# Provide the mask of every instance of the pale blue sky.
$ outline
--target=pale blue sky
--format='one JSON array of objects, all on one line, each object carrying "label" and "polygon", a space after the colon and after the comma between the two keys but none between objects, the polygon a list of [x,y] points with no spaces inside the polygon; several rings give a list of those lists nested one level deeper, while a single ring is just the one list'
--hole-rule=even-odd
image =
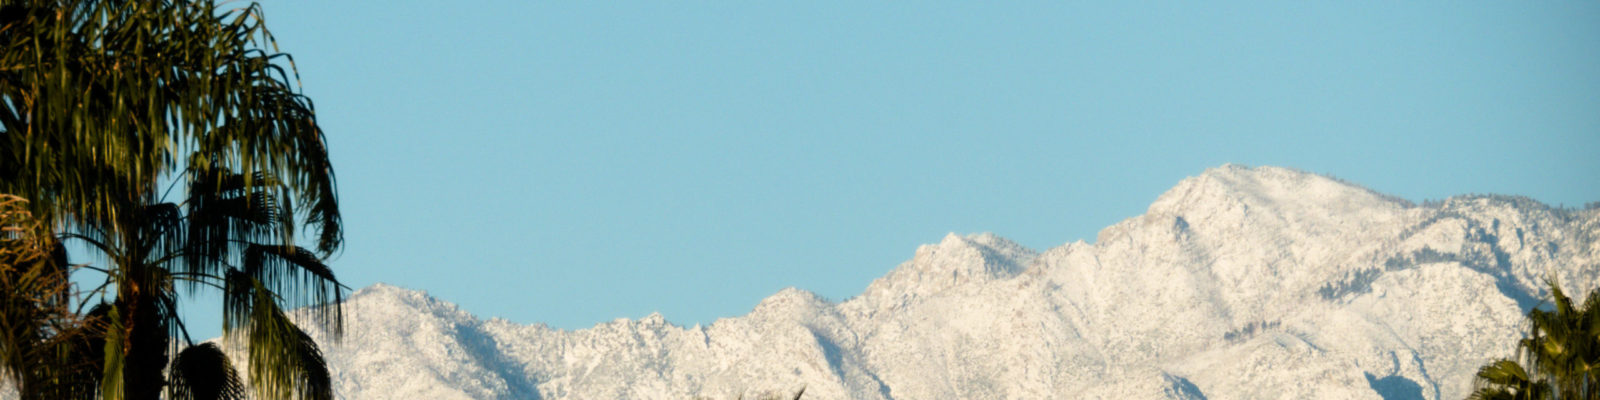
[{"label": "pale blue sky", "polygon": [[[688,325],[744,314],[766,295],[792,285],[837,300],[849,297],[944,233],[994,232],[1039,250],[1094,236],[1099,229],[1136,214],[1177,181],[1223,163],[1286,166],[1335,175],[1412,201],[1473,192],[1520,194],[1571,207],[1600,198],[1600,2],[1275,2],[1271,3],[1061,2],[991,5],[919,2],[487,2],[266,1],[266,18],[284,51],[292,52],[331,143],[347,227],[348,248],[333,264],[342,280],[357,288],[380,281],[424,290],[482,316],[571,329],[660,310],[673,323]],[[215,308],[199,306],[191,318],[198,337],[215,335]]]}]

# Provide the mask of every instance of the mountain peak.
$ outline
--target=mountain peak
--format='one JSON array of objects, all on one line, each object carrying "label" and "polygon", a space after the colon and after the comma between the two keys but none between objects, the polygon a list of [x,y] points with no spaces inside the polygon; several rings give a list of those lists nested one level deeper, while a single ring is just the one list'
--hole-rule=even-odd
[{"label": "mountain peak", "polygon": [[1008,239],[989,233],[962,235],[949,233],[936,245],[923,245],[918,248],[914,257],[895,271],[904,270],[926,276],[948,276],[959,280],[965,278],[992,279],[1010,277],[1021,271],[1038,253]]},{"label": "mountain peak", "polygon": [[406,288],[385,283],[375,283],[356,291],[347,297],[344,304],[347,310],[363,310],[371,308],[382,309],[386,312],[397,312],[402,309],[449,318],[461,318],[467,314],[459,308],[456,304],[433,297],[426,291]]},{"label": "mountain peak", "polygon": [[429,299],[434,299],[426,291],[406,288],[385,283],[379,282],[357,290],[349,295],[347,300],[354,301],[358,299],[373,298],[386,299],[381,301],[388,301],[387,299],[408,299],[412,300]]},{"label": "mountain peak", "polygon": [[1225,164],[1184,180],[1160,196],[1148,209],[1146,218],[1181,218],[1185,225],[1208,221],[1209,225],[1255,226],[1263,221],[1268,227],[1288,223],[1294,227],[1304,223],[1334,222],[1361,214],[1389,214],[1409,206],[1405,201],[1377,193],[1367,188],[1322,175],[1281,167],[1251,167],[1235,164]]},{"label": "mountain peak", "polygon": [[993,234],[947,234],[874,282],[861,295],[836,304],[805,290],[786,288],[761,301],[749,314],[691,328],[675,327],[658,313],[570,331],[481,320],[421,291],[379,283],[354,292],[346,304],[347,328],[342,343],[310,330],[323,347],[340,395],[349,398],[745,398],[791,393],[803,385],[808,398],[1053,398],[1065,387],[1084,387],[1068,398],[1376,398],[1398,393],[1403,398],[1461,398],[1470,390],[1471,376],[1483,362],[1506,355],[1519,336],[1516,326],[1545,271],[1554,271],[1565,282],[1600,282],[1600,245],[1600,212],[1555,215],[1544,206],[1522,198],[1464,197],[1438,207],[1414,207],[1337,179],[1292,169],[1226,164],[1183,180],[1149,208],[1151,212],[1110,226],[1095,243],[1070,243],[1041,254]]},{"label": "mountain peak", "polygon": [[1235,164],[1227,164],[1208,169],[1196,176],[1184,179],[1171,189],[1161,195],[1151,207],[1152,210],[1170,208],[1176,205],[1215,201],[1216,197],[1256,200],[1262,202],[1312,200],[1323,194],[1360,194],[1371,195],[1370,191],[1355,185],[1337,181],[1323,176],[1298,170],[1271,166],[1251,167]]},{"label": "mountain peak", "polygon": [[812,292],[792,287],[788,287],[762,300],[752,311],[752,315],[803,315],[812,314],[831,305],[828,301]]},{"label": "mountain peak", "polygon": [[[1039,253],[1007,239],[990,233],[963,235],[949,233],[937,244],[919,246],[913,258],[872,283],[862,295],[880,308],[900,304],[966,283],[1009,278],[1023,271]],[[884,301],[889,303],[877,304]]]},{"label": "mountain peak", "polygon": [[410,289],[382,282],[378,282],[359,289],[351,295],[352,297],[360,295],[380,293],[416,292],[424,292],[419,290]]}]

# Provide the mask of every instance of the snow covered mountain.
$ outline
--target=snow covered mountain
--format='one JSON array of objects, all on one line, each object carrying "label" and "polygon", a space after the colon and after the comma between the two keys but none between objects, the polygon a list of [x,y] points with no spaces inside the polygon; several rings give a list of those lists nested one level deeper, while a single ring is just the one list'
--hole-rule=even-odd
[{"label": "snow covered mountain", "polygon": [[786,289],[762,301],[747,315],[692,327],[673,326],[656,313],[639,320],[621,319],[576,332],[479,318],[422,292],[380,284],[360,290],[346,301],[346,336],[337,343],[314,331],[330,362],[340,397],[354,399],[619,399],[752,398],[804,390],[807,399],[986,399],[999,398],[1172,399],[1321,398],[1354,399],[1459,399],[1465,396],[1477,367],[1491,358],[1511,355],[1524,311],[1546,296],[1542,281],[1554,274],[1570,294],[1583,295],[1600,284],[1600,209],[1560,210],[1518,196],[1460,196],[1424,207],[1319,175],[1280,168],[1227,165],[1184,180],[1160,197],[1144,214],[1105,228],[1093,243],[1074,242],[1038,253],[991,234],[945,237],[939,244],[920,246],[913,257],[851,299],[835,303],[799,289]]}]

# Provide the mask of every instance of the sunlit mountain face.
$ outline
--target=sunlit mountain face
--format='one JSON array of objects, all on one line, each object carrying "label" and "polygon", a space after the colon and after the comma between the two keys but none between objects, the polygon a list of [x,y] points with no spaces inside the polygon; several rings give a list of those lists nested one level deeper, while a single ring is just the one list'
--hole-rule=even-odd
[{"label": "sunlit mountain face", "polygon": [[[313,330],[328,358],[339,396],[352,399],[438,398],[651,399],[791,397],[803,388],[806,399],[1165,399],[1326,398],[1351,399],[1458,399],[1466,396],[1477,368],[1491,359],[1512,356],[1525,312],[1547,296],[1544,280],[1555,277],[1572,297],[1584,296],[1600,282],[1600,210],[1559,209],[1516,196],[1461,196],[1430,204],[1416,204],[1327,177],[1281,168],[1226,165],[1184,180],[1151,204],[1146,213],[1103,229],[1093,243],[1074,242],[1039,252],[991,234],[950,236],[926,246],[854,297],[837,302],[794,288],[763,299],[750,313],[702,326],[676,326],[659,314],[572,331],[478,317],[423,292],[380,284],[349,296],[342,341]],[[231,352],[241,370],[244,352]]]}]

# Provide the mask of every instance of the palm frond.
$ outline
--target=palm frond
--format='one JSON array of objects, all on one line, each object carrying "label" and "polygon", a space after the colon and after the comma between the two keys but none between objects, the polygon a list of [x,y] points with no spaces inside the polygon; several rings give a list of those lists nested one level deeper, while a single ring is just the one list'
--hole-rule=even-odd
[{"label": "palm frond", "polygon": [[1468,395],[1467,400],[1520,400],[1515,394],[1502,388],[1494,387],[1485,387],[1477,389]]},{"label": "palm frond", "polygon": [[233,336],[237,330],[244,330],[249,346],[249,375],[257,395],[264,398],[332,399],[331,379],[323,356],[313,339],[295,325],[281,309],[267,287],[253,277],[236,271],[229,274],[224,317],[226,335]]},{"label": "palm frond", "polygon": [[175,172],[180,156],[198,155],[196,164],[220,171],[256,171],[283,177],[292,198],[309,206],[304,218],[320,231],[316,248],[325,255],[337,249],[342,241],[334,180],[322,130],[318,127],[313,102],[298,91],[292,58],[276,50],[276,43],[262,22],[259,4],[219,14],[212,1],[107,2],[99,1],[23,1],[5,4],[0,46],[0,133],[0,145],[9,150],[0,155],[0,191],[35,199],[33,211],[49,221],[120,232],[142,195],[152,193],[163,175]]},{"label": "palm frond", "polygon": [[24,399],[64,398],[75,399],[93,394],[96,388],[94,364],[84,358],[93,357],[91,319],[75,315],[69,308],[71,288],[63,249],[26,210],[25,200],[14,196],[0,194],[0,374],[15,384]]},{"label": "palm frond", "polygon": [[244,386],[226,355],[214,343],[202,343],[185,349],[178,354],[171,367],[168,390],[169,398],[176,400],[227,400],[244,398]]},{"label": "palm frond", "polygon": [[1476,375],[1475,384],[1478,389],[1468,398],[1499,399],[1543,399],[1552,391],[1549,382],[1543,379],[1536,379],[1517,362],[1507,359],[1502,359],[1490,363],[1481,368]]},{"label": "palm frond", "polygon": [[1518,342],[1518,356],[1523,363],[1506,359],[1498,360],[1482,367],[1476,376],[1474,398],[1557,399],[1571,399],[1600,397],[1600,353],[1600,322],[1595,306],[1600,305],[1600,288],[1592,290],[1582,304],[1577,304],[1564,293],[1556,279],[1546,279],[1551,299],[1549,309],[1533,308],[1526,314],[1527,332]]},{"label": "palm frond", "polygon": [[137,251],[145,255],[145,259],[140,261],[149,264],[159,264],[160,260],[150,258],[170,254],[180,253],[187,244],[184,214],[176,204],[168,203],[142,205],[134,215],[137,222],[132,230],[136,235],[136,245],[140,247]]},{"label": "palm frond", "polygon": [[1506,359],[1502,359],[1483,366],[1475,375],[1481,382],[1493,385],[1510,386],[1515,387],[1527,385],[1531,381],[1528,372],[1520,365],[1512,360]]},{"label": "palm frond", "polygon": [[116,307],[111,307],[107,312],[107,323],[103,354],[105,358],[102,363],[103,367],[100,384],[102,400],[120,400],[124,398],[124,379],[123,375],[125,356],[129,345],[121,313]]},{"label": "palm frond", "polygon": [[[189,275],[220,276],[235,258],[241,242],[286,242],[293,239],[282,234],[293,228],[279,227],[284,221],[277,211],[280,207],[267,185],[250,188],[243,175],[229,172],[217,172],[200,169],[192,174],[189,198],[186,202],[188,226],[181,270]],[[257,177],[264,184],[272,183],[269,177]],[[192,291],[197,285],[189,285]]]},{"label": "palm frond", "polygon": [[1567,315],[1574,315],[1576,314],[1572,300],[1564,292],[1561,288],[1557,279],[1553,276],[1545,281],[1547,285],[1553,300],[1553,304],[1555,308],[1554,312],[1558,314]]},{"label": "palm frond", "polygon": [[253,245],[247,247],[244,252],[243,272],[260,282],[267,283],[270,292],[289,300],[292,305],[311,306],[318,323],[336,337],[342,333],[342,303],[345,286],[338,282],[331,269],[317,256],[310,251],[296,246]]}]

